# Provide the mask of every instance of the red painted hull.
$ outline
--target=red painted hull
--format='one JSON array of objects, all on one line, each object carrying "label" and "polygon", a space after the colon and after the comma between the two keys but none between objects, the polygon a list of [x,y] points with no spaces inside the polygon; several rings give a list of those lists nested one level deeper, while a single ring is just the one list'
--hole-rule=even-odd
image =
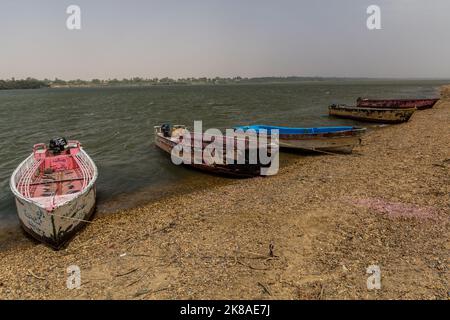
[{"label": "red painted hull", "polygon": [[391,108],[406,109],[415,108],[419,110],[428,109],[433,107],[439,99],[388,99],[384,100],[370,99],[364,99],[358,98],[357,103],[357,107],[374,108]]}]

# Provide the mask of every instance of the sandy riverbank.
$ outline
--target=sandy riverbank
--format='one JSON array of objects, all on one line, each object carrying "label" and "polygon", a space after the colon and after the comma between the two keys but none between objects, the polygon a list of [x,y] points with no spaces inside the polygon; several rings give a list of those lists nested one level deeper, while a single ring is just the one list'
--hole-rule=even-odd
[{"label": "sandy riverbank", "polygon": [[[384,128],[368,133],[353,155],[300,156],[290,165],[281,169],[277,176],[234,181],[229,184],[164,199],[145,206],[96,219],[62,251],[57,252],[25,239],[0,251],[0,298],[66,299],[89,298],[170,299],[176,298],[315,299],[351,298],[364,299],[392,298],[397,299],[448,299],[449,285],[448,254],[450,247],[449,217],[450,213],[450,86],[443,89],[443,98],[434,109],[416,112],[408,123]],[[374,263],[381,268],[382,290],[368,291],[366,268]],[[82,286],[74,291],[66,288],[66,267],[76,264],[81,268]]]}]

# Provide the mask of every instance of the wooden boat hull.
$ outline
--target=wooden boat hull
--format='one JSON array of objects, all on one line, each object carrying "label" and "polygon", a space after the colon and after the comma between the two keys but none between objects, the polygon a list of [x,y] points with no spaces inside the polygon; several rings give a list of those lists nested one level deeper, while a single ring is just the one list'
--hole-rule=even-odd
[{"label": "wooden boat hull", "polygon": [[97,177],[97,170],[94,163],[86,153],[81,148],[80,156],[94,168],[95,174],[89,186],[79,193],[68,197],[66,201],[50,209],[45,207],[38,201],[26,197],[21,194],[17,187],[18,183],[22,174],[28,170],[36,161],[32,154],[16,169],[11,178],[10,183],[11,189],[15,197],[18,217],[23,230],[37,240],[57,250],[64,246],[87,222],[94,213],[96,205],[96,186],[95,181]]},{"label": "wooden boat hull", "polygon": [[357,101],[357,107],[376,108],[395,108],[406,109],[415,108],[418,110],[422,110],[432,108],[436,104],[439,99],[394,99],[386,100],[388,99],[383,100],[379,99],[363,99],[359,98]]},{"label": "wooden boat hull", "polygon": [[[183,165],[202,171],[215,174],[222,175],[230,176],[240,178],[248,178],[257,176],[261,174],[261,165],[255,164],[214,164],[210,165],[203,162],[198,164],[194,163],[188,164],[183,164]],[[158,135],[155,135],[155,145],[161,149],[171,155],[171,152],[176,143]]]},{"label": "wooden boat hull", "polygon": [[377,108],[370,108],[347,106],[341,106],[333,105],[329,107],[329,115],[342,118],[346,118],[351,119],[368,122],[391,123],[400,123],[408,121],[414,113],[416,109],[412,108],[406,109],[399,109]]},{"label": "wooden boat hull", "polygon": [[[229,137],[223,136],[223,140],[221,144],[223,148],[223,164],[215,163],[211,161],[203,159],[203,151],[198,154],[194,151],[194,147],[198,142],[202,147],[202,151],[210,145],[217,138],[212,136],[208,136],[204,134],[193,134],[185,135],[186,126],[178,125],[171,127],[167,125],[155,126],[155,145],[162,150],[172,155],[172,149],[179,144],[183,144],[183,152],[187,151],[191,153],[183,156],[191,160],[187,164],[181,158],[179,162],[186,166],[203,171],[215,174],[224,175],[239,178],[248,178],[263,175],[271,175],[276,174],[278,170],[278,166],[272,166],[273,157],[267,164],[260,164],[259,152],[265,151],[265,153],[268,157],[272,157],[273,152],[278,152],[278,146],[269,143],[266,147],[266,150],[262,150],[257,144],[258,140],[253,140],[251,144],[249,139],[243,140],[236,137],[230,139]],[[227,149],[229,143],[234,144],[233,161],[229,161],[226,157]],[[248,155],[250,151],[257,152],[257,159],[256,163],[250,163]],[[228,163],[231,162],[237,162],[238,154],[242,156],[243,163]],[[236,148],[236,144],[239,140],[239,145],[242,145],[242,150]]]},{"label": "wooden boat hull", "polygon": [[304,137],[285,135],[280,135],[280,148],[298,149],[308,151],[326,152],[335,153],[351,153],[355,147],[361,143],[362,132],[358,133],[338,135],[328,137],[324,137],[319,135],[313,136],[305,135]]},{"label": "wooden boat hull", "polygon": [[252,135],[261,136],[269,133],[273,130],[278,130],[279,144],[281,148],[294,149],[298,149],[306,151],[311,151],[329,153],[351,153],[355,146],[361,143],[361,136],[365,133],[366,129],[357,127],[329,127],[307,128],[296,128],[261,125],[252,125],[250,126],[242,126],[233,128],[239,132],[243,132],[241,136]]}]

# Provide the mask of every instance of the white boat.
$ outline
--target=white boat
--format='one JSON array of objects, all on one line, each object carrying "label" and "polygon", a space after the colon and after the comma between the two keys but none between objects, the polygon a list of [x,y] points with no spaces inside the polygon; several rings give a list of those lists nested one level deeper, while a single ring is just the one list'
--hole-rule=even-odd
[{"label": "white boat", "polygon": [[63,137],[50,140],[49,148],[43,143],[34,145],[32,154],[21,163],[13,173],[10,182],[11,189],[16,199],[17,212],[21,225],[25,231],[38,240],[56,249],[61,247],[74,236],[77,231],[87,223],[95,210],[96,198],[96,190],[95,185],[98,174],[96,165],[82,147],[78,141],[66,141]]}]

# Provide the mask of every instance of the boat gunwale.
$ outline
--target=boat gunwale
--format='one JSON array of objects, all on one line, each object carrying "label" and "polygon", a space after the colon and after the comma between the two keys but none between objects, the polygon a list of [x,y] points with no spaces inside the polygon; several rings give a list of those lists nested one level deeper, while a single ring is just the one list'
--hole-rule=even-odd
[{"label": "boat gunwale", "polygon": [[360,103],[375,102],[416,102],[414,101],[421,102],[425,101],[428,102],[436,102],[440,100],[440,98],[426,98],[420,99],[422,98],[414,99],[374,99],[364,98],[360,98],[360,100],[357,100],[357,103],[362,102]]},{"label": "boat gunwale", "polygon": [[279,134],[279,139],[282,140],[301,140],[326,138],[327,139],[334,139],[354,137],[358,137],[363,135],[367,130],[366,128],[361,128],[357,130],[354,130],[344,131],[325,133],[299,134]]},{"label": "boat gunwale", "polygon": [[442,98],[403,99],[379,99],[361,98],[361,97],[357,99],[356,106],[360,107],[375,108],[394,108],[403,109],[414,108],[418,110],[424,110],[433,108]]},{"label": "boat gunwale", "polygon": [[[279,139],[291,139],[308,138],[312,139],[317,138],[338,138],[343,137],[358,136],[364,134],[368,129],[364,127],[351,126],[350,126],[344,128],[351,128],[352,129],[338,131],[326,132],[300,133],[278,133]],[[247,127],[248,129],[244,131],[244,135],[248,130],[254,130],[257,136],[265,136],[268,134],[261,133],[251,127],[260,127],[263,129],[269,128],[271,129],[278,130],[283,127],[277,126],[255,125],[250,126],[243,126],[233,128],[236,129],[243,129]],[[288,129],[315,129],[320,127],[305,128],[284,127]],[[338,127],[324,127],[327,128],[340,128]],[[252,134],[252,132],[249,133]]]},{"label": "boat gunwale", "polygon": [[340,105],[331,105],[327,108],[338,110],[338,109],[351,110],[360,110],[379,111],[385,111],[383,112],[389,111],[406,112],[408,111],[413,113],[417,110],[415,107],[409,108],[382,108],[362,107],[358,106]]},{"label": "boat gunwale", "polygon": [[[247,138],[251,138],[253,136],[247,136],[243,138],[238,135],[229,136],[222,134],[223,144],[224,148],[226,148],[226,144],[229,139],[233,139],[236,143],[243,142],[245,143],[245,150],[257,149],[261,148],[258,145],[254,146],[250,144]],[[195,146],[195,141],[201,141],[203,144],[208,143],[214,143],[212,140],[213,136],[214,138],[217,136],[206,134],[203,131],[200,138],[200,134],[191,134],[190,140],[190,145],[193,149]],[[157,130],[162,126],[154,126],[154,131],[155,137],[158,136],[162,138],[167,141],[169,141],[174,144],[183,143],[184,140],[181,142],[172,139],[172,137],[167,137],[161,132]],[[276,144],[272,142],[268,143],[266,149],[272,148],[276,148]],[[179,125],[175,125],[172,127],[179,126],[188,129],[188,126]],[[180,136],[184,137],[183,135]]]}]

